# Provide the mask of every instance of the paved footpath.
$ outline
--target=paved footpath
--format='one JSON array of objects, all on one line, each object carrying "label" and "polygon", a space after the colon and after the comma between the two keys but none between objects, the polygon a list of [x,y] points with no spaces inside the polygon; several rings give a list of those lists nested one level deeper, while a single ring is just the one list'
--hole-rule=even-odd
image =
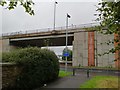
[{"label": "paved footpath", "polygon": [[72,76],[61,78],[60,78],[56,81],[52,83],[49,84],[45,87],[43,88],[79,88],[81,84],[82,84],[91,78],[87,78],[86,75],[87,74],[79,74],[81,75]]},{"label": "paved footpath", "polygon": [[[60,78],[57,80],[53,82],[48,84],[44,87],[43,86],[43,90],[49,88],[71,88],[76,89],[74,88],[79,88],[80,86],[81,85],[90,79],[92,77],[87,78],[86,73],[87,72],[83,72],[79,74],[77,74],[74,76],[70,75],[72,76],[68,76],[66,77]],[[41,88],[37,89],[35,90],[41,90]]]},{"label": "paved footpath", "polygon": [[[71,74],[71,76],[60,78],[57,80],[51,83],[45,85],[47,86],[43,87],[43,89],[47,88],[45,89],[50,88],[71,88],[75,89],[76,87],[76,89],[80,87],[80,85],[81,85],[87,81],[92,78],[92,77],[98,75],[96,76],[101,75],[105,75],[109,76],[110,75],[111,76],[112,75],[113,77],[114,75],[111,74],[111,75],[110,74],[111,73],[90,73],[90,77],[88,79],[87,76],[86,72],[79,72],[78,74],[77,72],[75,76],[72,76]],[[41,88],[39,89],[35,89],[37,90],[41,90]]]}]

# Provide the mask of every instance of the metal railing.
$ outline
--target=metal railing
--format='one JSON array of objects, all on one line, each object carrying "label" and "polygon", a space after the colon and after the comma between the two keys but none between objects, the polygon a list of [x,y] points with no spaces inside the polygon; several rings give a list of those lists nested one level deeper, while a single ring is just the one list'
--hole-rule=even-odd
[{"label": "metal railing", "polygon": [[[7,33],[3,33],[2,36],[10,36],[14,35],[27,34],[37,33],[44,32],[48,32],[53,30],[53,28],[44,28],[46,29],[41,29],[29,30],[23,31],[13,32]],[[92,27],[97,26],[100,24],[98,23],[89,23],[85,24],[75,25],[68,26],[69,31],[71,29],[77,29],[84,28],[88,28]],[[56,27],[55,30],[65,30],[66,28],[66,26],[62,26],[64,27]]]}]

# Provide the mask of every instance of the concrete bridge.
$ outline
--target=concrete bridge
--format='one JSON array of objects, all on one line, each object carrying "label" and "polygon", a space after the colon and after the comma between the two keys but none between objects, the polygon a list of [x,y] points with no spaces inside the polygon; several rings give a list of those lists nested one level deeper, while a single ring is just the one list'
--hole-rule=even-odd
[{"label": "concrete bridge", "polygon": [[[32,46],[36,46],[41,47],[46,46],[47,43],[49,46],[65,46],[65,41],[66,33],[65,35],[66,31],[67,30],[61,30],[63,31],[59,30],[52,30],[54,31],[43,32],[33,33],[27,34],[23,34],[8,36],[3,37],[3,39],[9,39],[10,45],[15,46],[21,47],[25,47],[29,45]],[[73,37],[75,32],[82,31],[84,30],[78,30],[72,29],[74,30],[68,30],[68,45],[72,45]]]},{"label": "concrete bridge", "polygon": [[[9,33],[5,33],[1,36],[3,36],[2,39],[5,40],[4,42],[6,41],[7,44],[7,39],[10,46],[10,49],[8,46],[8,50],[11,49],[18,47],[25,47],[29,45],[30,46],[39,46],[37,47],[48,46],[46,45],[51,46],[65,46],[66,38],[65,40],[66,34],[66,27],[56,27],[54,31],[52,28],[42,29],[31,30],[27,31],[22,31]],[[90,24],[86,24],[76,25],[68,26],[68,45],[73,45],[74,35],[74,33],[81,32],[85,32],[85,29],[82,28],[86,28],[91,27],[98,25],[97,23],[88,23]],[[5,48],[7,47],[3,48],[3,51],[6,51],[7,48]],[[3,46],[5,46],[4,44]]]},{"label": "concrete bridge", "polygon": [[[94,30],[86,30],[82,28],[86,26],[81,27],[77,27],[73,26],[68,28],[68,45],[73,45],[73,58],[72,65],[75,66],[92,66],[109,67],[115,67],[115,55],[113,54],[109,55],[105,55],[100,57],[99,58],[97,54],[101,54],[113,47],[114,47],[114,43],[113,45],[100,44],[105,42],[107,42],[106,41],[114,39],[114,35],[102,35],[102,34],[97,32]],[[2,51],[9,51],[18,47],[36,46],[40,47],[47,46],[65,46],[65,40],[66,32],[65,28],[62,27],[62,31],[60,28],[55,29],[57,30],[52,30],[40,32],[37,30],[30,32],[31,31],[22,33],[20,32],[19,32],[8,34],[4,34],[1,40],[0,39],[0,43],[2,46]]]}]

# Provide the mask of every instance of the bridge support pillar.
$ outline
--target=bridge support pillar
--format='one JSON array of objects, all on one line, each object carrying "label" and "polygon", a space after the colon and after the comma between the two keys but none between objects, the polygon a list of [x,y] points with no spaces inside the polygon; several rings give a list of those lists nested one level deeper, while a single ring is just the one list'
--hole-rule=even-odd
[{"label": "bridge support pillar", "polygon": [[78,33],[74,33],[73,49],[73,66],[87,66],[88,64],[88,32],[78,32],[80,33],[76,32]]},{"label": "bridge support pillar", "polygon": [[6,52],[10,51],[10,48],[9,39],[1,39],[0,42],[0,47],[1,45],[0,49],[2,52]]},{"label": "bridge support pillar", "polygon": [[110,54],[99,56],[98,55],[98,54],[102,54],[106,52],[107,52],[114,47],[114,44],[106,45],[108,44],[104,43],[114,39],[114,35],[104,35],[100,33],[97,32],[96,34],[93,30],[91,33],[91,31],[89,32],[78,32],[74,33],[73,49],[73,61],[72,65],[75,66],[91,66],[106,67],[115,67],[114,60],[115,60],[115,56],[114,54]]},{"label": "bridge support pillar", "polygon": [[9,52],[11,50],[16,49],[16,47],[12,45],[10,45],[10,40],[8,39],[1,39],[0,42],[0,51],[3,52]]}]

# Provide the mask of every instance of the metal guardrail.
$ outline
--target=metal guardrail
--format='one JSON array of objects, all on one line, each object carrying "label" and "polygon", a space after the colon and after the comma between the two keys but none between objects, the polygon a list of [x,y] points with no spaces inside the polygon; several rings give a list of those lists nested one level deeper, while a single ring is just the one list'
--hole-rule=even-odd
[{"label": "metal guardrail", "polygon": [[97,69],[93,68],[72,68],[73,72],[73,76],[75,76],[75,74],[77,71],[78,70],[86,72],[88,78],[91,72],[92,73],[106,73],[111,74],[109,73],[116,75],[120,76],[118,75],[120,75],[120,70],[106,69],[99,69],[95,68]]},{"label": "metal guardrail", "polygon": [[104,72],[109,71],[113,72],[111,71],[116,72],[120,72],[119,68],[118,70],[116,69],[107,68],[109,69],[105,68],[107,69],[102,68],[104,69],[97,68],[72,68],[78,70],[82,70],[87,71],[89,69],[89,71],[93,72],[94,71],[103,71]]},{"label": "metal guardrail", "polygon": [[[39,29],[31,30],[23,31],[15,32],[7,33],[3,33],[2,36],[10,36],[15,35],[26,34],[37,33],[44,32],[48,32],[53,30],[53,28],[47,28],[43,29]],[[68,26],[68,29],[77,29],[84,28],[88,28],[92,27],[97,26],[100,24],[98,23],[88,23],[86,24],[74,25]],[[65,30],[66,28],[66,26],[62,26],[64,27],[56,27],[55,30]]]}]

